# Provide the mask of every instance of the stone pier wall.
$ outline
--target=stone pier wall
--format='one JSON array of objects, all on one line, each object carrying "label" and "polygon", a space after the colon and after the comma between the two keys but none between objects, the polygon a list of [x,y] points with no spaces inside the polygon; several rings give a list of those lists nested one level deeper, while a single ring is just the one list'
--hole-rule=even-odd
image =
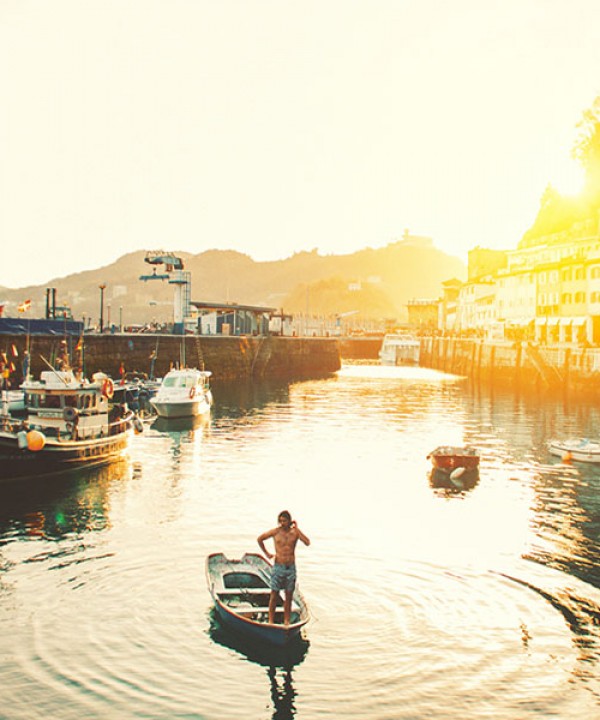
[{"label": "stone pier wall", "polygon": [[[185,336],[142,334],[117,334],[113,335],[85,335],[83,345],[83,365],[86,377],[100,370],[116,378],[122,364],[126,372],[136,371],[150,374],[154,355],[154,376],[161,377],[175,364],[186,364],[191,367],[202,367],[212,372],[214,380],[234,380],[254,377],[285,378],[319,377],[335,372],[341,368],[339,345],[335,338],[292,338],[272,336],[259,337]],[[52,362],[59,351],[63,338],[56,336],[30,336],[29,341],[32,374],[36,377],[46,366],[41,356]],[[0,349],[16,367],[15,376],[20,382],[22,375],[22,365],[27,339],[24,335],[0,335]],[[74,365],[77,357],[77,338],[67,338],[70,356]]]}]

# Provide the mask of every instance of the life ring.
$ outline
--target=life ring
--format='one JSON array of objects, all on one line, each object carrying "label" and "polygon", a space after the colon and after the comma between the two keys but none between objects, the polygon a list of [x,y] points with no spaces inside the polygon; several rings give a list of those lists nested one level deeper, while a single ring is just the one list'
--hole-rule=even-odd
[{"label": "life ring", "polygon": [[195,397],[196,392],[196,388],[194,387],[192,387],[189,392],[189,396],[191,400],[192,399]]},{"label": "life ring", "polygon": [[102,382],[101,393],[108,399],[112,399],[114,392],[114,384],[112,378],[107,378]]},{"label": "life ring", "polygon": [[63,416],[64,420],[68,423],[74,423],[78,416],[78,412],[76,408],[71,406],[66,406],[63,410]]}]

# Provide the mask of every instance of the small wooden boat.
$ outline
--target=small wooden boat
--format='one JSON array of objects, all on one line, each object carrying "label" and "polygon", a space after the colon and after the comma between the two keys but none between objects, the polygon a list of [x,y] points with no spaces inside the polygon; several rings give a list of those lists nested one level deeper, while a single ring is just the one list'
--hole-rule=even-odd
[{"label": "small wooden boat", "polygon": [[427,459],[431,460],[433,468],[439,470],[451,473],[458,468],[463,468],[466,470],[473,470],[479,466],[480,458],[479,453],[476,449],[469,446],[440,446],[427,455]]},{"label": "small wooden boat", "polygon": [[562,440],[551,440],[548,444],[548,448],[550,453],[568,461],[572,460],[591,463],[600,463],[600,442],[590,440],[586,438],[571,438]]},{"label": "small wooden boat", "polygon": [[194,417],[210,411],[213,400],[209,385],[210,371],[204,371],[196,369],[184,368],[186,369],[173,369],[165,375],[157,392],[149,401],[159,417],[169,418]]},{"label": "small wooden boat", "polygon": [[270,594],[270,578],[272,567],[260,554],[245,553],[241,559],[229,559],[222,553],[215,553],[208,556],[206,563],[206,576],[209,589],[217,612],[222,621],[235,630],[261,641],[279,646],[285,645],[300,634],[301,629],[308,621],[310,617],[307,605],[300,591],[296,588],[293,595],[290,624],[283,625],[283,596],[278,597],[274,623],[268,623],[268,610]]}]

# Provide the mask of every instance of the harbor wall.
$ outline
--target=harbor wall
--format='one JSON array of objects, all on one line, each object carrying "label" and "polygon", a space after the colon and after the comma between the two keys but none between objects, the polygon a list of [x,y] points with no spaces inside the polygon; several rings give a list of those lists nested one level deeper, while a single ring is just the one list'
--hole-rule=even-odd
[{"label": "harbor wall", "polygon": [[266,336],[184,336],[144,334],[85,335],[82,349],[78,349],[78,338],[64,338],[57,336],[28,336],[20,335],[0,335],[0,352],[6,353],[8,361],[14,364],[17,384],[21,382],[24,353],[28,341],[32,375],[37,378],[40,371],[47,368],[42,356],[52,364],[60,351],[61,344],[66,342],[73,367],[77,365],[81,353],[85,375],[89,377],[96,371],[103,371],[115,378],[119,377],[121,366],[127,372],[138,372],[161,377],[173,366],[180,364],[211,370],[214,380],[232,380],[264,377],[285,379],[324,376],[335,372],[341,368],[339,345],[335,338],[309,338]]},{"label": "harbor wall", "polygon": [[447,337],[421,337],[420,366],[468,377],[473,383],[509,388],[519,391],[530,391],[600,399],[600,348],[565,346],[541,346],[531,342],[493,343],[478,339],[467,339]]},{"label": "harbor wall", "polygon": [[362,359],[367,360],[378,360],[383,339],[383,335],[379,336],[367,337],[343,337],[339,338],[340,354],[342,358],[356,360]]}]

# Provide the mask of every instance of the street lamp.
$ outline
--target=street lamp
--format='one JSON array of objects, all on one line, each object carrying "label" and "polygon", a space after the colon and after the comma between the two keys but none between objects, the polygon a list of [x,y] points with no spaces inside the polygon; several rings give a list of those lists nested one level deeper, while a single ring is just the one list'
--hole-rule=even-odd
[{"label": "street lamp", "polygon": [[100,293],[100,333],[103,333],[104,321],[104,291],[106,287],[106,284],[99,285]]}]

